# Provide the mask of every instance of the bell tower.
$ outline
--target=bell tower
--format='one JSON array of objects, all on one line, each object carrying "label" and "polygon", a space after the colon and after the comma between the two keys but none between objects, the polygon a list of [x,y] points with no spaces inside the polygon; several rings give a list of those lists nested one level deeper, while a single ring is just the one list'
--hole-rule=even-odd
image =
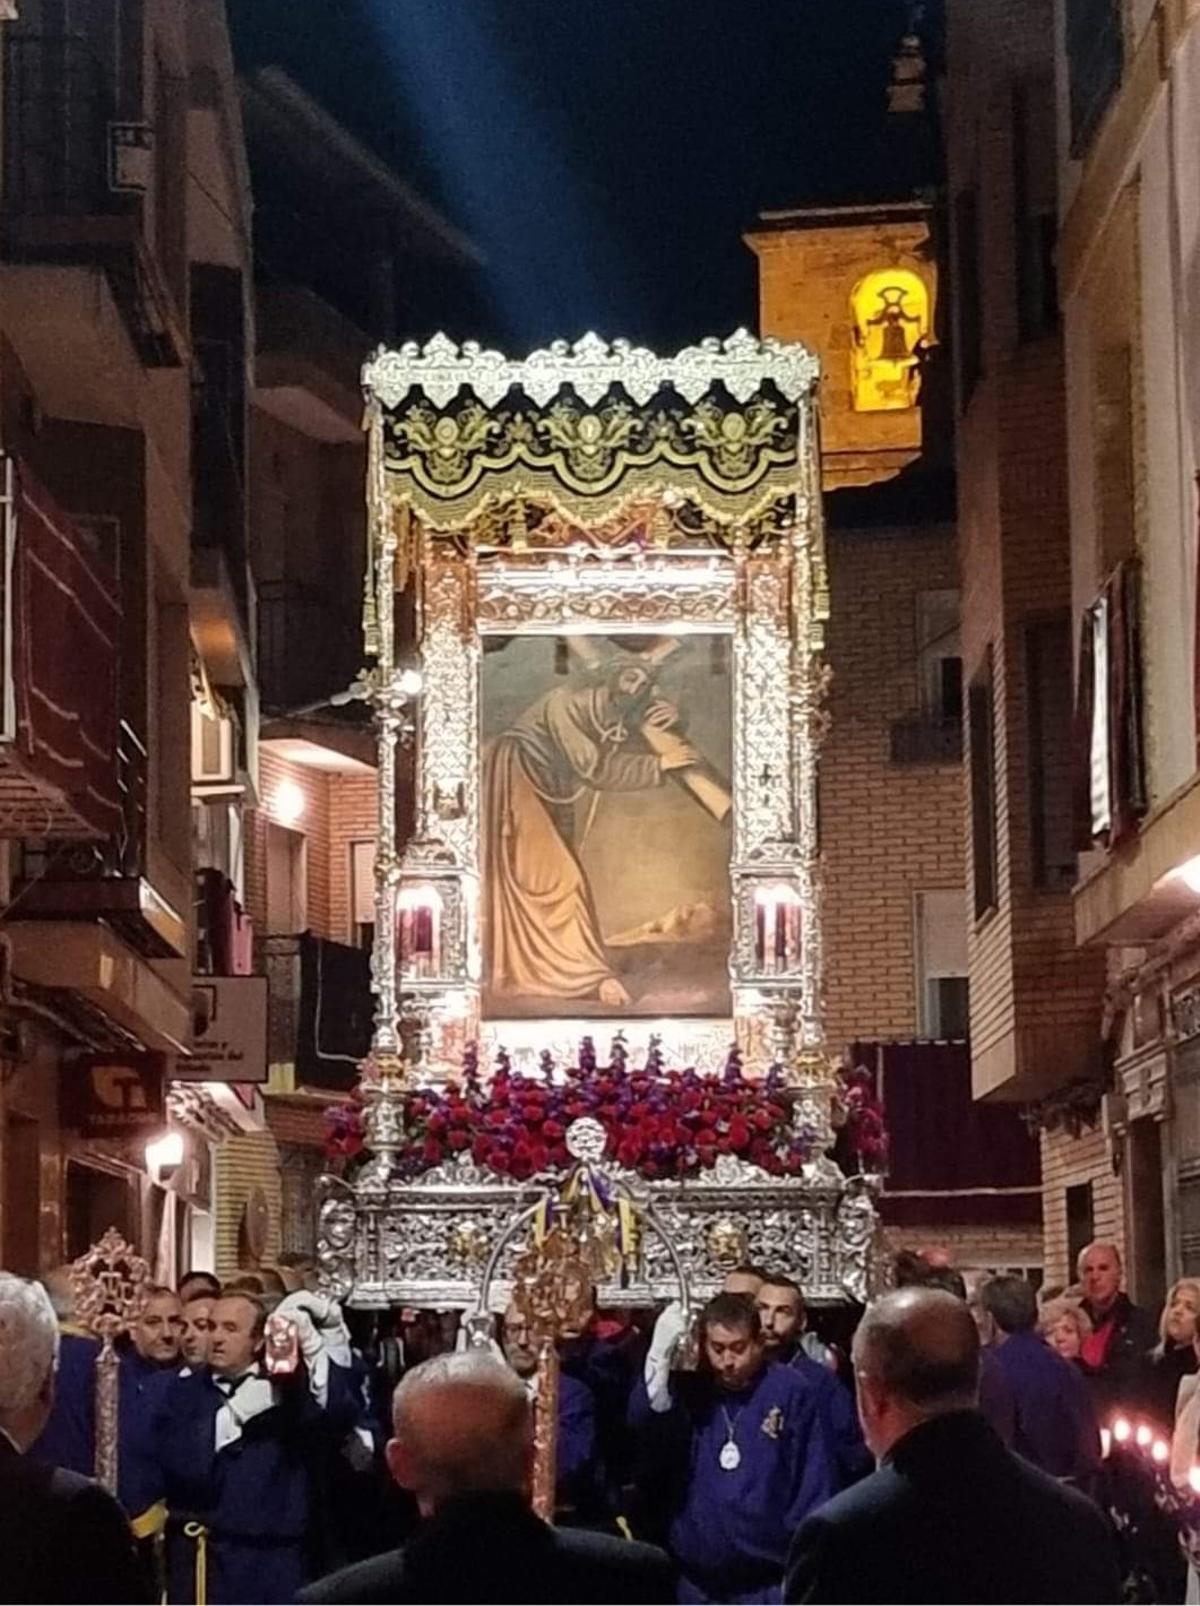
[{"label": "bell tower", "polygon": [[927,398],[925,380],[926,361],[934,344],[938,273],[933,249],[930,202],[914,199],[868,205],[806,208],[762,213],[758,227],[745,238],[760,263],[760,326],[764,335],[803,343],[820,357],[822,376],[819,397],[823,489],[870,485],[893,477],[922,455]]}]

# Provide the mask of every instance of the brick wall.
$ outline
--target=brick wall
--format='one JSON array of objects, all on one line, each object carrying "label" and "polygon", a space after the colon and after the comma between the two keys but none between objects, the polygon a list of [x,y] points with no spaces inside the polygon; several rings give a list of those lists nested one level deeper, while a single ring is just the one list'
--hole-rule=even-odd
[{"label": "brick wall", "polygon": [[333,927],[331,911],[331,886],[333,870],[330,841],[330,802],[333,785],[343,778],[312,767],[289,762],[272,751],[268,742],[260,749],[260,807],[246,812],[245,877],[247,908],[258,934],[267,933],[267,826],[270,821],[273,795],[283,780],[291,781],[303,792],[306,806],[293,828],[304,835],[307,846],[307,927],[318,936],[338,938],[341,933]]},{"label": "brick wall", "polygon": [[888,1254],[904,1248],[920,1250],[945,1249],[954,1267],[964,1273],[1005,1268],[1036,1267],[1043,1263],[1043,1241],[1041,1229],[960,1227],[948,1228],[943,1225],[931,1224],[927,1226],[891,1227],[883,1229],[883,1239]]},{"label": "brick wall", "polygon": [[[954,194],[977,192],[983,375],[968,398],[958,431],[959,520],[962,543],[963,655],[967,682],[982,673],[990,652],[993,690],[997,894],[994,907],[972,923],[969,943],[973,1072],[977,1095],[1033,1098],[1089,1069],[1098,1033],[1104,956],[1076,949],[1070,889],[1035,886],[1027,639],[1030,627],[1055,615],[1070,625],[1071,587],[1063,343],[1054,328],[1030,338],[1018,322],[1015,107],[1044,107],[1053,92],[1046,72],[1053,59],[1052,18],[1038,0],[1007,0],[986,8],[952,0],[948,11],[950,184]],[[1046,203],[1053,195],[1054,151],[1029,150],[1029,182]],[[1069,757],[1071,734],[1067,717],[1059,734],[1065,763]],[[974,908],[973,866],[967,876]],[[964,832],[970,843],[969,798]]]},{"label": "brick wall", "polygon": [[267,1201],[269,1222],[266,1246],[261,1263],[270,1265],[278,1257],[280,1243],[281,1191],[279,1151],[271,1131],[229,1137],[215,1148],[213,1160],[214,1246],[216,1275],[223,1279],[234,1276],[239,1270],[253,1269],[251,1262],[244,1256],[241,1245],[243,1213],[247,1202],[256,1188],[262,1189]]},{"label": "brick wall", "polygon": [[1124,1250],[1124,1217],[1120,1179],[1113,1171],[1109,1141],[1102,1129],[1098,1128],[1075,1139],[1062,1132],[1043,1134],[1041,1146],[1043,1178],[1043,1211],[1046,1282],[1074,1282],[1075,1268],[1069,1263],[1066,1194],[1067,1188],[1091,1181],[1094,1218],[1094,1237],[1117,1243]]},{"label": "brick wall", "polygon": [[[1099,1044],[1104,955],[1076,948],[1071,891],[1035,885],[1028,630],[1049,615],[1072,618],[1064,357],[1059,330],[1022,331],[1018,314],[1017,108],[1032,116],[1048,113],[1053,71],[1053,9],[1036,0],[949,0],[947,11],[947,142],[952,218],[960,196],[974,191],[978,205],[982,373],[959,421],[957,457],[962,574],[963,667],[968,684],[992,654],[997,895],[994,908],[970,923],[969,946],[973,1075],[976,1095],[1033,1099],[1093,1069]],[[1102,1132],[1073,1140],[1061,1132],[1042,1140],[1045,1276],[1051,1283],[1068,1279],[1065,1188],[1092,1181],[1096,1233],[1121,1241],[1121,1196]],[[1042,205],[1052,205],[1056,154],[1051,145],[1024,140],[1025,180]],[[974,897],[969,795],[964,818],[972,912]],[[1060,721],[1061,753],[1070,758],[1069,718]]]},{"label": "brick wall", "polygon": [[377,839],[377,777],[373,774],[342,774],[331,776],[329,826],[330,900],[330,935],[339,941],[348,942],[352,937],[352,927],[350,858],[352,842]]},{"label": "brick wall", "polygon": [[820,755],[820,800],[824,874],[824,989],[828,1040],[837,1049],[857,1037],[913,1036],[918,1030],[914,912],[916,891],[963,887],[962,776],[959,764],[896,766],[890,760],[891,723],[918,711],[917,593],[957,585],[956,546],[952,527],[932,529],[832,532],[829,553],[832,613],[826,641],[834,676],[830,696],[831,730]]}]

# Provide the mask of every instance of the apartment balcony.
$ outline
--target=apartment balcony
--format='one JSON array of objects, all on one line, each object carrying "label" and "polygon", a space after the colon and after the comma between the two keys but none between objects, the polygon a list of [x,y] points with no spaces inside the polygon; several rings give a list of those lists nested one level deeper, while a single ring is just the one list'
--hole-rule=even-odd
[{"label": "apartment balcony", "polygon": [[119,755],[117,701],[122,616],[114,577],[92,546],[87,531],[61,511],[23,463],[0,454],[0,479],[4,575],[12,577],[0,600],[0,833],[5,836],[93,841],[119,837],[124,823],[123,787],[132,783]]},{"label": "apartment balcony", "polygon": [[256,312],[257,344],[254,405],[292,428],[324,444],[361,444],[361,395],[358,371],[372,343],[367,335],[311,291],[294,285],[263,285],[257,291]]},{"label": "apartment balcony", "polygon": [[186,344],[174,295],[145,231],[144,199],[153,163],[153,129],[147,123],[121,120],[111,65],[101,60],[84,38],[24,33],[11,29],[4,40],[0,140],[3,156],[3,191],[0,200],[0,254],[8,263],[43,264],[99,271],[105,278],[140,361],[148,366],[180,366],[185,359]]},{"label": "apartment balcony", "polygon": [[76,843],[71,850],[48,851],[40,844],[25,843],[23,879],[11,921],[103,922],[135,953],[149,960],[175,960],[189,954],[189,932],[186,908],[177,887],[152,874],[147,857],[146,789],[148,764],[145,746],[127,723],[121,721],[116,735],[117,817],[114,832],[97,841]]}]

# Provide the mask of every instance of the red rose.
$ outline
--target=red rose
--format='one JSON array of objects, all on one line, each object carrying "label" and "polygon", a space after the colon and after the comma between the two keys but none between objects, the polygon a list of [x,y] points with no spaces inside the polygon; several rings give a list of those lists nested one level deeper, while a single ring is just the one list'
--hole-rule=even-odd
[{"label": "red rose", "polygon": [[698,1146],[697,1153],[701,1165],[706,1168],[710,1168],[715,1164],[716,1156],[716,1149],[708,1145]]},{"label": "red rose", "polygon": [[423,1162],[427,1166],[434,1166],[441,1162],[443,1155],[442,1145],[432,1137],[425,1141],[422,1151]]},{"label": "red rose", "polygon": [[477,1165],[485,1164],[492,1148],[490,1140],[486,1135],[479,1135],[472,1144],[472,1157]]},{"label": "red rose", "polygon": [[641,1144],[635,1139],[631,1137],[623,1140],[619,1145],[617,1151],[618,1162],[627,1169],[635,1168],[641,1153]]},{"label": "red rose", "polygon": [[499,1146],[493,1146],[487,1157],[487,1163],[491,1169],[507,1175],[510,1171],[510,1158],[507,1152]]},{"label": "red rose", "polygon": [[570,1162],[570,1156],[564,1144],[557,1144],[551,1148],[549,1155],[550,1163],[556,1167],[566,1167]]},{"label": "red rose", "polygon": [[529,1151],[532,1169],[536,1172],[544,1170],[548,1162],[548,1150],[546,1144],[535,1142],[530,1145]]},{"label": "red rose", "polygon": [[456,1152],[464,1150],[470,1145],[471,1140],[467,1133],[460,1131],[452,1131],[448,1139],[449,1147]]},{"label": "red rose", "polygon": [[760,1107],[754,1114],[753,1119],[755,1126],[761,1131],[766,1131],[772,1126],[772,1117],[768,1110]]},{"label": "red rose", "polygon": [[469,1124],[470,1116],[468,1109],[462,1104],[455,1106],[450,1113],[450,1118],[452,1123],[457,1126],[464,1126]]},{"label": "red rose", "polygon": [[428,1133],[434,1136],[441,1136],[446,1130],[447,1124],[443,1116],[439,1114],[435,1114],[430,1116],[427,1126]]},{"label": "red rose", "polygon": [[488,1127],[494,1130],[498,1130],[506,1125],[508,1117],[505,1111],[497,1109],[490,1109],[486,1116],[486,1123]]},{"label": "red rose", "polygon": [[530,1100],[521,1106],[521,1115],[525,1121],[531,1123],[540,1123],[544,1114],[544,1108],[541,1103]]},{"label": "red rose", "polygon": [[718,1137],[716,1146],[719,1153],[724,1154],[728,1154],[732,1152],[732,1143],[728,1136]]},{"label": "red rose", "polygon": [[553,1119],[548,1119],[543,1123],[542,1130],[543,1137],[549,1142],[554,1143],[563,1138],[565,1134],[565,1129],[559,1122]]},{"label": "red rose", "polygon": [[748,1147],[750,1140],[750,1130],[745,1120],[740,1116],[734,1116],[730,1124],[729,1135],[729,1141],[733,1150],[740,1153]]}]

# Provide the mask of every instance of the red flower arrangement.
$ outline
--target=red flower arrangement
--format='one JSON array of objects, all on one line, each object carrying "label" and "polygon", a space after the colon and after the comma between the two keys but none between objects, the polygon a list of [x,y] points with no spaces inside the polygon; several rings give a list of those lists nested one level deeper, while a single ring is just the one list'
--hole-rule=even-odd
[{"label": "red flower arrangement", "polygon": [[874,1076],[869,1069],[860,1066],[842,1069],[839,1079],[839,1095],[844,1121],[835,1154],[845,1171],[882,1172],[886,1170],[889,1150],[889,1140],[882,1103],[877,1095]]},{"label": "red flower arrangement", "polygon": [[[404,1101],[407,1142],[398,1159],[401,1174],[414,1177],[466,1151],[481,1169],[518,1180],[572,1165],[564,1140],[570,1123],[586,1115],[600,1121],[608,1136],[607,1158],[649,1180],[691,1178],[711,1169],[722,1155],[735,1155],[777,1176],[797,1174],[814,1153],[815,1134],[792,1126],[791,1109],[775,1074],[760,1082],[745,1079],[737,1049],[731,1050],[723,1075],[664,1070],[658,1044],[652,1044],[643,1068],[630,1069],[623,1041],[617,1037],[607,1066],[598,1065],[593,1040],[584,1038],[576,1064],[559,1075],[549,1053],[543,1053],[538,1077],[513,1074],[507,1054],[500,1052],[491,1081],[484,1085],[474,1047],[465,1054],[461,1080],[413,1090]],[[363,1148],[362,1104],[356,1095],[326,1114],[326,1152],[332,1157],[352,1157]]]}]

